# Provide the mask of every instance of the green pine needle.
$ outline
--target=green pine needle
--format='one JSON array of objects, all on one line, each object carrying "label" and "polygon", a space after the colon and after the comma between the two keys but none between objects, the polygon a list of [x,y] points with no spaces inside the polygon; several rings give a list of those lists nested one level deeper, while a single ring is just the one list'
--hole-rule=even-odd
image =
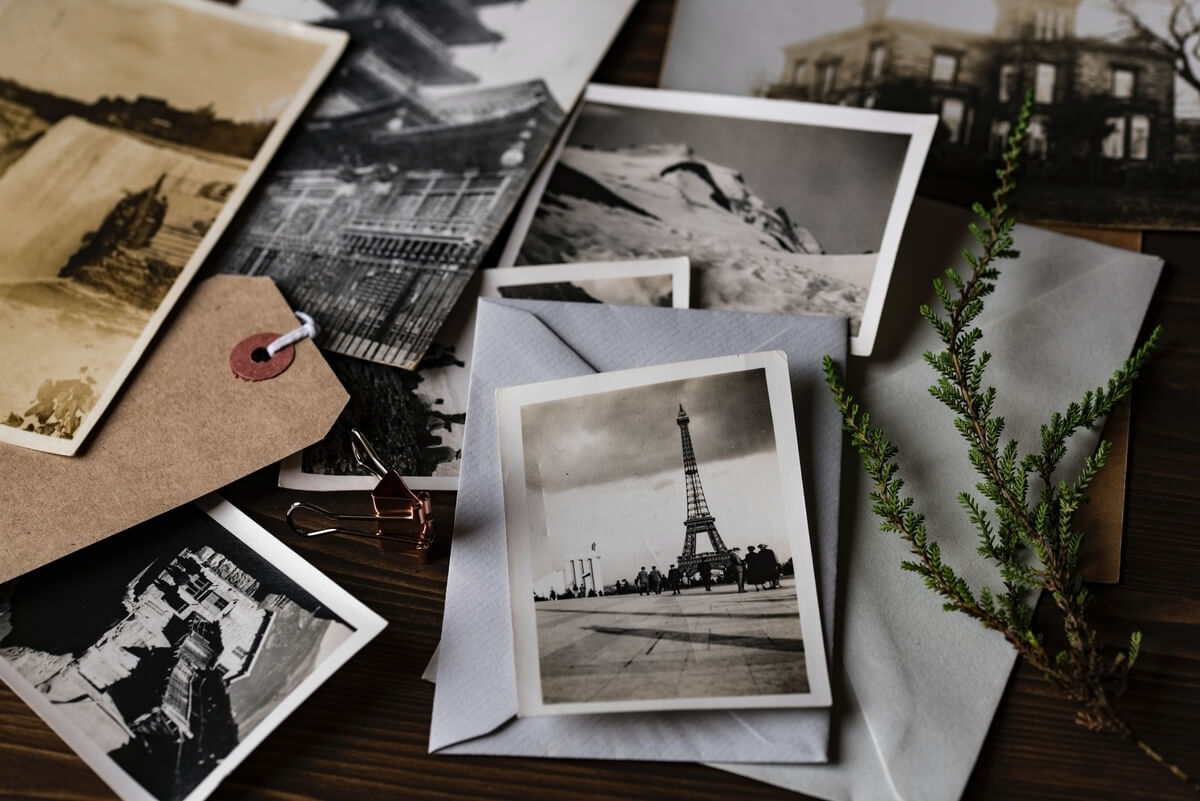
[{"label": "green pine needle", "polygon": [[[1093,427],[1127,396],[1162,335],[1158,327],[1103,387],[1090,390],[1064,410],[1052,413],[1042,427],[1038,452],[1022,454],[1018,441],[1004,438],[1005,420],[994,413],[997,391],[983,382],[990,355],[977,349],[984,335],[974,324],[1000,275],[997,262],[1018,257],[1012,236],[1015,220],[1006,214],[1032,113],[1033,97],[1029,92],[1008,142],[990,210],[977,202],[971,208],[980,221],[967,226],[979,244],[979,252],[964,251],[965,274],[951,269],[932,283],[941,311],[923,304],[918,311],[945,345],[941,352],[925,352],[924,359],[936,377],[928,393],[954,415],[954,426],[965,442],[969,460],[979,477],[973,493],[961,492],[956,498],[978,539],[977,553],[996,567],[999,586],[974,589],[945,561],[912,497],[905,495],[896,458],[900,450],[855,402],[829,356],[824,359],[825,376],[853,448],[859,453],[871,482],[870,499],[882,531],[900,535],[912,554],[900,567],[918,575],[949,611],[962,612],[1001,634],[1032,666],[1081,707],[1076,721],[1091,729],[1113,731],[1154,755],[1119,713],[1116,705],[1142,644],[1141,633],[1132,633],[1127,651],[1109,656],[1090,627],[1085,614],[1091,598],[1078,571],[1084,533],[1073,526],[1076,513],[1087,501],[1086,490],[1106,462],[1111,446],[1103,441],[1074,477],[1058,476],[1072,435]],[[1031,603],[1037,590],[1047,593],[1056,606],[1066,647],[1051,654],[1042,632],[1035,629]],[[1157,757],[1175,776],[1191,781],[1178,767]]]}]

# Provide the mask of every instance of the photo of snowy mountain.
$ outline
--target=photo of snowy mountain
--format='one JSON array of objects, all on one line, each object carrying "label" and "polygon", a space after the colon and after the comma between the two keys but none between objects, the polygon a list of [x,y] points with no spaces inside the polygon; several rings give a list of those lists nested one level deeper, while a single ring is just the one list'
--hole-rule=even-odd
[{"label": "photo of snowy mountain", "polygon": [[[519,252],[518,265],[682,256],[691,258],[697,307],[776,313],[833,315],[850,318],[852,337],[864,333],[863,320],[878,314],[915,181],[933,129],[934,118],[887,114],[839,126],[821,118],[831,110],[805,104],[782,104],[783,112],[810,118],[806,121],[750,117],[766,107],[753,100],[593,86],[551,173]],[[663,97],[684,109],[655,107]],[[727,101],[738,107],[733,115],[722,107]],[[874,322],[864,330],[873,338]]]},{"label": "photo of snowy mountain", "polygon": [[701,307],[794,313],[816,313],[860,319],[876,258],[874,253],[826,255],[811,232],[791,220],[783,207],[771,209],[747,187],[741,176],[731,169],[699,158],[689,146],[676,143],[603,151],[566,147],[522,254],[532,264],[555,260],[617,258],[636,255],[670,256],[685,251],[703,277],[699,283]]}]

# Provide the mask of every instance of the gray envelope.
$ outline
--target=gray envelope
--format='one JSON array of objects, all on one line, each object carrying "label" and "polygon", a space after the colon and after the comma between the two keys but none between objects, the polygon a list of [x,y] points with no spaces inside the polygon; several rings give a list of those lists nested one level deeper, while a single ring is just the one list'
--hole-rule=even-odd
[{"label": "gray envelope", "polygon": [[[899,538],[878,532],[857,458],[845,468],[843,580],[839,592],[845,607],[838,634],[847,695],[837,714],[836,764],[821,766],[719,766],[767,782],[830,799],[950,801],[962,795],[1015,659],[1015,652],[999,637],[961,615],[945,613],[916,576],[897,567],[909,555]],[[1002,263],[1002,277],[979,323],[985,334],[981,347],[993,353],[987,381],[998,389],[996,412],[1006,418],[1006,435],[1018,439],[1026,452],[1039,446],[1039,424],[1087,390],[1102,385],[1133,347],[1162,267],[1162,260],[1019,225],[1014,233],[1021,259]],[[932,331],[915,313],[919,303],[935,304],[930,280],[947,267],[961,264],[960,250],[979,247],[965,229],[969,213],[926,201],[914,207],[901,248],[894,278],[875,353],[869,360],[851,362],[860,401],[898,445],[906,492],[923,501],[930,535],[939,539],[945,559],[976,587],[999,583],[975,552],[976,538],[954,496],[960,490],[972,490],[975,480],[949,413],[926,392],[934,377],[920,355],[941,348]],[[1063,467],[1073,472],[1098,441],[1098,432],[1083,432],[1075,442]],[[1064,732],[1074,724],[1064,716]]]},{"label": "gray envelope", "polygon": [[430,739],[430,752],[685,761],[816,762],[827,760],[830,709],[665,712],[514,719],[517,707],[502,492],[494,398],[496,388],[591,373],[737,353],[782,349],[788,356],[827,652],[832,650],[839,478],[842,442],[836,409],[823,383],[820,358],[827,353],[844,364],[848,331],[843,319],[542,302],[481,300],[478,306],[475,345],[464,445]]},{"label": "gray envelope", "polygon": [[[906,554],[902,542],[877,530],[857,459],[849,457],[844,475],[843,546],[837,639],[842,650],[835,660],[835,722],[829,765],[719,765],[725,769],[829,799],[949,801],[961,795],[1011,670],[1014,654],[1000,638],[959,615],[947,614],[916,577],[897,568]],[[985,346],[995,354],[988,378],[999,389],[998,411],[1007,417],[1009,433],[1034,448],[1045,411],[1060,409],[1086,389],[1101,385],[1132,348],[1161,269],[1161,260],[1019,225],[1015,233],[1022,259],[1009,263],[982,319]],[[502,516],[498,476],[461,494],[450,577],[430,750],[453,752],[602,757],[669,758],[680,750],[726,749],[730,761],[747,741],[764,744],[731,715],[722,726],[702,725],[675,741],[676,731],[655,730],[661,738],[638,734],[635,748],[626,748],[627,728],[588,720],[569,733],[503,723],[515,705],[505,590],[503,531],[487,527]],[[978,564],[974,537],[953,498],[973,483],[960,440],[951,428],[949,412],[933,404],[926,390],[933,377],[919,357],[937,344],[915,310],[919,302],[932,302],[929,280],[948,267],[961,265],[959,251],[974,244],[964,227],[970,215],[951,207],[919,200],[907,226],[874,356],[851,364],[851,379],[874,418],[898,441],[907,489],[919,498],[937,498],[923,509],[947,559],[978,584],[992,575]],[[620,308],[586,331],[577,352],[585,359],[626,356],[667,362],[704,330],[676,328],[675,317],[628,319]],[[581,312],[572,308],[551,323],[528,314],[514,330],[491,326],[501,371],[519,357],[511,351],[530,346],[529,363],[565,356],[556,332]],[[483,448],[480,459],[496,459],[494,419],[468,429],[468,449]],[[836,491],[809,467],[805,464],[808,491],[820,499]],[[1071,470],[1096,443],[1095,433],[1080,437],[1066,465]],[[489,374],[493,383],[523,383],[530,375]],[[769,316],[780,334],[789,321]],[[818,565],[829,558],[822,541]]]}]

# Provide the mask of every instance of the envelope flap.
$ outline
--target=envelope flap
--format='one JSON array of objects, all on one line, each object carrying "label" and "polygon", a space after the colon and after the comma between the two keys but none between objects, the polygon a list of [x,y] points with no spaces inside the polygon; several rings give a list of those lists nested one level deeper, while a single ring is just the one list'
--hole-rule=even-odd
[{"label": "envelope flap", "polygon": [[296,318],[271,279],[260,277],[217,276],[193,287],[83,450],[69,458],[0,444],[0,509],[6,526],[0,541],[0,581],[7,580],[208,493],[314,443],[324,436],[349,398],[311,340],[296,343],[294,363],[278,377],[252,383],[235,378],[229,366],[229,352],[243,338],[259,332],[285,332],[297,326]]},{"label": "envelope flap", "polygon": [[842,341],[847,335],[847,322],[841,318],[721,311],[618,306],[603,304],[571,304],[509,299],[495,302],[526,311],[546,323],[570,348],[599,371],[606,371],[732,354],[773,349],[786,342],[790,361],[803,362],[829,354],[837,355],[846,350]]},{"label": "envelope flap", "polygon": [[[502,497],[494,397],[497,388],[587,374],[595,371],[541,321],[524,310],[507,308],[498,301],[483,299],[478,303],[467,414],[470,424],[465,431],[448,580],[460,589],[459,602],[446,605],[430,736],[430,751],[485,734],[504,724],[517,713],[511,618],[507,601],[508,581],[503,505],[493,501]],[[465,581],[455,581],[458,576],[470,577]]]},{"label": "envelope flap", "polygon": [[[966,266],[961,254],[964,249],[977,252],[980,246],[965,226],[976,219],[968,210],[919,198],[908,221],[894,274],[905,279],[892,282],[875,349],[870,360],[872,376],[878,377],[919,362],[927,343],[919,338],[928,328],[916,312],[923,302],[938,306],[930,284],[952,266],[965,275]],[[1003,276],[986,302],[985,320],[998,320],[1037,300],[1077,282],[1099,269],[1154,267],[1156,258],[1022,224],[1015,230],[1019,259],[999,263]]]}]

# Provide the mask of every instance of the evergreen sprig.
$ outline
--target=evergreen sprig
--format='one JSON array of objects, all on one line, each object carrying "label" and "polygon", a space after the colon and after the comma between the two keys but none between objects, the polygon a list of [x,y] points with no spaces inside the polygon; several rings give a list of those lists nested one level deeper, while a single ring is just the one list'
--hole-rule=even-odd
[{"label": "evergreen sprig", "polygon": [[[1158,327],[1107,382],[1051,416],[1041,427],[1040,449],[1022,456],[1020,443],[1005,436],[1005,419],[995,413],[997,390],[983,381],[991,354],[978,348],[984,334],[975,324],[1000,275],[998,262],[1018,258],[1008,204],[1031,117],[1033,96],[1028,94],[1007,144],[990,210],[977,202],[972,208],[980,221],[969,224],[980,251],[963,250],[967,274],[951,268],[933,284],[941,310],[923,304],[919,313],[937,333],[945,349],[923,355],[936,377],[929,393],[954,414],[954,426],[966,443],[968,458],[978,477],[972,492],[960,492],[957,499],[978,538],[978,553],[996,566],[1001,588],[972,588],[944,558],[913,498],[903,493],[896,447],[845,388],[830,357],[824,360],[825,375],[852,443],[873,483],[870,499],[882,531],[897,534],[908,544],[912,555],[901,567],[920,576],[927,587],[941,597],[946,611],[958,611],[1001,634],[1023,657],[1065,695],[1080,705],[1075,721],[1088,729],[1114,732],[1199,791],[1200,785],[1139,737],[1117,708],[1142,644],[1141,632],[1131,633],[1128,649],[1110,656],[1085,618],[1091,596],[1078,569],[1084,532],[1075,526],[1074,515],[1086,502],[1086,490],[1110,455],[1111,445],[1103,441],[1074,477],[1058,477],[1072,435],[1096,425],[1126,396],[1160,338]],[[1031,600],[1037,591],[1048,592],[1061,618],[1065,645],[1051,648],[1034,625]]]}]

